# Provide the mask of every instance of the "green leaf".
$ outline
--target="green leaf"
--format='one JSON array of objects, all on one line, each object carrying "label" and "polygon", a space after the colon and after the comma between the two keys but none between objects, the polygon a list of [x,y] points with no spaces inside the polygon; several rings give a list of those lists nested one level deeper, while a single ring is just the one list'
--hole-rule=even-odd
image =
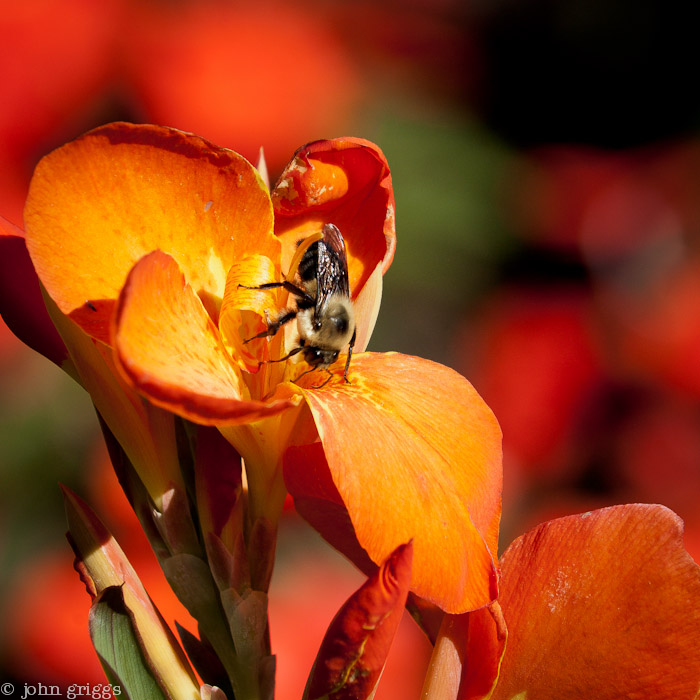
[{"label": "green leaf", "polygon": [[91,607],[89,617],[89,629],[93,644],[109,681],[113,687],[121,690],[120,697],[132,700],[168,700],[153,675],[141,651],[140,644],[134,629],[128,609],[125,604],[121,586],[109,586],[96,598]]}]

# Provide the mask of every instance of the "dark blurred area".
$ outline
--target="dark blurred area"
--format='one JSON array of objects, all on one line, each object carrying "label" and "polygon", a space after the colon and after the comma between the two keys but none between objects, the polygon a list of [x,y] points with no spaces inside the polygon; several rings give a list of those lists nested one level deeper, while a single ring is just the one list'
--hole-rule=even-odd
[{"label": "dark blurred area", "polygon": [[[503,546],[541,520],[616,503],[658,501],[686,520],[686,546],[697,559],[700,555],[700,292],[700,94],[695,85],[694,13],[691,4],[667,2],[516,0],[303,1],[244,3],[227,0],[28,0],[6,6],[0,17],[0,73],[4,93],[0,117],[0,213],[18,225],[32,167],[44,153],[100,123],[119,119],[166,124],[198,133],[255,161],[262,145],[273,179],[298,145],[319,138],[353,134],[375,141],[387,155],[395,186],[398,242],[395,260],[384,281],[384,300],[370,350],[397,350],[448,364],[470,379],[494,410],[505,432]],[[84,649],[88,600],[77,581],[59,590],[59,571],[72,573],[57,482],[63,481],[98,505],[117,486],[96,480],[100,438],[88,398],[52,365],[22,346],[0,326],[0,519],[0,627],[3,631],[0,677],[66,683],[84,680],[56,656],[68,637],[55,600],[75,593],[71,616]],[[318,554],[322,566],[343,567],[290,514],[287,526],[301,550]],[[280,562],[274,580],[287,595],[297,572],[292,558]],[[107,509],[107,522],[128,541],[133,536],[120,509]],[[376,697],[418,697],[420,685],[399,691],[386,680]],[[418,644],[401,650],[424,664],[426,650]],[[280,699],[300,695],[292,681],[278,690]],[[347,595],[358,579],[348,574]],[[60,567],[45,563],[62,556]]]}]

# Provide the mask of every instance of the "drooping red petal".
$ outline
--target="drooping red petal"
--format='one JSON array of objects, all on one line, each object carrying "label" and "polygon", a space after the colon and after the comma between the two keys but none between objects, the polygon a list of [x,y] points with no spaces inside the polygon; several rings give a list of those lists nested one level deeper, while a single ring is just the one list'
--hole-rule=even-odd
[{"label": "drooping red petal", "polygon": [[232,263],[250,250],[279,260],[279,244],[272,234],[272,209],[267,189],[250,163],[234,152],[216,147],[200,137],[164,127],[118,123],[103,126],[52,152],[39,163],[33,177],[25,211],[28,249],[42,283],[59,307],[93,337],[109,342],[109,321],[114,303],[132,266],[143,256],[158,248],[172,255],[185,273],[188,282],[200,296],[223,297],[226,275]]},{"label": "drooping red petal", "polygon": [[321,646],[303,698],[310,700],[323,697],[331,693],[338,700],[362,700],[371,696],[380,678],[393,639],[402,617],[411,577],[412,547],[410,543],[399,547],[369,580],[345,603],[332,622]]},{"label": "drooping red petal", "polygon": [[0,312],[4,321],[17,337],[33,349],[60,366],[67,360],[68,354],[64,344],[49,317],[41,292],[39,281],[28,253],[23,231],[0,216]]},{"label": "drooping red petal", "polygon": [[[375,563],[383,561],[402,541],[414,540],[414,569],[411,590],[450,612],[461,612],[483,606],[495,598],[497,587],[496,558],[501,492],[501,434],[495,417],[467,381],[449,368],[418,358],[389,353],[353,356],[348,385],[338,376],[320,389],[312,387],[318,382],[317,373],[310,373],[299,381],[314,418],[323,447],[302,446],[289,450],[285,457],[285,481],[301,513],[336,547],[348,541],[348,517],[360,545]],[[358,552],[341,549],[350,557]]]},{"label": "drooping red petal", "polygon": [[195,482],[198,514],[203,532],[212,532],[218,536],[223,537],[232,548],[233,540],[222,533],[225,528],[231,529],[230,521],[242,491],[242,469],[240,456],[229,442],[215,428],[207,426],[198,426],[196,431],[195,454]]},{"label": "drooping red petal", "polygon": [[187,284],[174,258],[156,250],[139,261],[129,275],[119,300],[115,324],[114,345],[119,364],[130,381],[155,404],[202,424],[229,425],[246,422],[284,411],[291,403],[284,401],[266,403],[250,400],[239,370],[223,346],[219,333],[193,289]]},{"label": "drooping red petal", "polygon": [[609,700],[621,698],[696,699],[700,680],[700,569],[683,548],[681,519],[663,506],[627,504],[546,522],[515,541],[503,555],[500,601],[508,628],[508,642],[493,700],[508,700],[519,694],[541,700],[560,700],[564,698],[591,698]]},{"label": "drooping red petal", "polygon": [[314,142],[299,149],[281,176],[272,192],[275,215],[275,233],[283,239],[284,246],[282,268],[286,270],[299,238],[321,228],[324,223],[333,223],[339,228],[346,242],[351,290],[355,296],[381,262],[384,273],[392,262],[396,241],[394,211],[394,198],[390,172],[383,154],[377,146],[363,139],[349,137]]}]

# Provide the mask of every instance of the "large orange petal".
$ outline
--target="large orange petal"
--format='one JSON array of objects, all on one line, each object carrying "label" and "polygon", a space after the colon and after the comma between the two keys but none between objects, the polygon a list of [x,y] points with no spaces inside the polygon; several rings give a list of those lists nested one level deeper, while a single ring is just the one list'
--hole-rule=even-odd
[{"label": "large orange petal", "polygon": [[[321,389],[309,388],[319,381],[313,372],[300,381],[317,427],[334,486],[348,514],[359,543],[376,564],[386,559],[400,543],[414,539],[414,564],[411,590],[450,612],[461,612],[486,605],[497,593],[496,557],[502,483],[500,430],[495,417],[467,380],[448,368],[429,361],[393,353],[360,355],[351,363],[350,384],[333,379]],[[330,511],[339,510],[324,479],[317,447],[291,449],[285,459],[285,477],[292,496],[301,501],[328,500]],[[331,517],[321,527],[334,527]],[[332,532],[328,538],[334,543],[339,540]]]},{"label": "large orange petal", "polygon": [[42,283],[60,308],[94,337],[108,342],[110,312],[131,267],[144,255],[158,248],[174,256],[197,293],[222,298],[226,275],[233,261],[250,251],[279,258],[279,245],[272,235],[272,211],[268,191],[252,165],[232,151],[221,149],[196,136],[164,127],[119,123],[103,126],[52,152],[39,163],[32,180],[25,213],[28,249]]},{"label": "large orange petal", "polygon": [[502,556],[502,581],[500,601],[508,628],[508,642],[493,700],[507,700],[519,694],[541,700],[568,698],[616,699],[620,698],[695,699],[700,681],[700,569],[682,547],[682,521],[667,508],[651,505],[630,505],[612,507],[544,523],[514,542]]},{"label": "large orange petal", "polygon": [[114,345],[119,364],[130,381],[154,403],[201,424],[232,425],[279,413],[290,405],[287,401],[265,403],[249,400],[239,370],[224,347],[218,331],[192,288],[186,283],[182,272],[173,258],[160,251],[155,251],[138,262],[130,273],[119,301],[115,324]]},{"label": "large orange petal", "polygon": [[300,149],[280,177],[272,193],[275,212],[275,231],[284,241],[283,270],[287,269],[298,238],[321,228],[324,223],[332,223],[338,226],[346,242],[351,290],[355,297],[380,262],[385,273],[392,261],[395,248],[394,198],[390,172],[383,154],[376,145],[363,139],[349,137],[313,142]]}]

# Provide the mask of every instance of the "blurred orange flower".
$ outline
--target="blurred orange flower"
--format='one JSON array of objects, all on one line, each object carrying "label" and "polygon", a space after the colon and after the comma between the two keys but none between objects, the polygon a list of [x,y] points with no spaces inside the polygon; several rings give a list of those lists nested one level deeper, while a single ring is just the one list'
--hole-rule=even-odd
[{"label": "blurred orange flower", "polygon": [[0,22],[0,73],[3,77],[3,108],[0,114],[0,212],[10,220],[20,222],[31,170],[41,155],[109,116],[169,124],[197,131],[224,145],[233,145],[250,159],[264,146],[269,165],[278,172],[295,146],[347,123],[361,92],[360,70],[332,21],[315,7],[287,0],[251,4],[214,0],[186,0],[179,2],[142,2],[138,0],[29,0],[4,6]]},{"label": "blurred orange flower", "polygon": [[120,35],[123,75],[148,121],[189,129],[225,146],[235,145],[236,150],[249,159],[255,157],[263,145],[269,166],[278,173],[295,147],[344,122],[358,100],[360,88],[359,72],[330,23],[314,8],[286,0],[267,0],[255,3],[232,3],[225,0],[198,0],[194,2],[133,3],[129,17],[129,29]]},{"label": "blurred orange flower", "polygon": [[[452,613],[486,605],[497,593],[496,551],[500,513],[501,473],[500,431],[494,416],[467,381],[449,369],[421,359],[394,354],[364,354],[381,296],[382,274],[390,265],[395,245],[393,195],[388,167],[377,146],[356,138],[317,142],[299,150],[271,193],[254,168],[241,156],[174,129],[118,123],[101,127],[52,153],[37,166],[26,208],[27,246],[39,278],[57,307],[97,342],[113,348],[115,363],[125,378],[154,404],[201,424],[217,426],[245,459],[252,518],[278,519],[284,496],[283,471],[300,510],[325,537],[365,565],[382,562],[401,544],[414,539],[413,591]],[[262,291],[238,288],[283,279],[301,239],[318,234],[325,223],[337,224],[346,240],[351,293],[356,313],[357,339],[348,384],[340,376],[320,387],[297,359],[260,365],[262,360],[283,358],[296,343],[293,331],[243,344],[266,326],[268,310],[275,313],[288,302],[280,290]]]}]

